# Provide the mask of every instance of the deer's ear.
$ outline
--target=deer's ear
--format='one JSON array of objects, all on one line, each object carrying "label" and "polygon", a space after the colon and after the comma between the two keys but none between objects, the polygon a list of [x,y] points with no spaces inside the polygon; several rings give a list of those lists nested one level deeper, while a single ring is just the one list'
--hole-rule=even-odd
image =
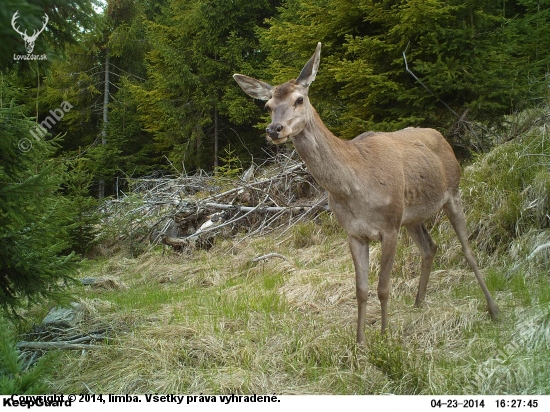
[{"label": "deer's ear", "polygon": [[309,87],[312,82],[314,81],[319,67],[321,47],[321,43],[319,42],[313,55],[303,68],[297,80],[298,83],[305,87]]},{"label": "deer's ear", "polygon": [[242,89],[251,97],[266,101],[270,99],[272,94],[273,87],[266,83],[253,78],[249,77],[245,75],[238,74],[234,74],[233,77]]}]

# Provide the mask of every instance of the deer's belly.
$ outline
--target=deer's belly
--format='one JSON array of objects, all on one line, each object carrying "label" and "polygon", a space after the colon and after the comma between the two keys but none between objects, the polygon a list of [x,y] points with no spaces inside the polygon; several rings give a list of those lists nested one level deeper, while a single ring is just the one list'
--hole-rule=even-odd
[{"label": "deer's belly", "polygon": [[400,225],[400,218],[399,214],[388,213],[388,209],[367,209],[362,205],[354,205],[347,202],[342,202],[329,197],[329,205],[337,220],[344,229],[348,235],[361,239],[366,239],[376,241],[381,240],[381,234],[387,230],[397,230]]}]

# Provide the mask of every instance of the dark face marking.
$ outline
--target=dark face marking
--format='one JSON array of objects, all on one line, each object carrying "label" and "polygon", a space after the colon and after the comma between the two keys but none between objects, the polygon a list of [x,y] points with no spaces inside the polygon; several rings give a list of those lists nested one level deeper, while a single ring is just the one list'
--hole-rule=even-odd
[{"label": "dark face marking", "polygon": [[273,91],[272,98],[279,100],[286,99],[284,98],[293,92],[297,85],[296,81],[295,80],[291,80],[287,82],[275,87]]}]

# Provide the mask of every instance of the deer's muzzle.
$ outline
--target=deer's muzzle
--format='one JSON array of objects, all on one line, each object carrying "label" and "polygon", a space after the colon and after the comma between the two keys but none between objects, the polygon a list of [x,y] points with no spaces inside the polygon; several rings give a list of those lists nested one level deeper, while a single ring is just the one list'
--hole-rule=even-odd
[{"label": "deer's muzzle", "polygon": [[279,123],[274,123],[276,124],[270,124],[266,129],[267,135],[274,141],[280,138],[280,135],[283,130],[284,126]]}]

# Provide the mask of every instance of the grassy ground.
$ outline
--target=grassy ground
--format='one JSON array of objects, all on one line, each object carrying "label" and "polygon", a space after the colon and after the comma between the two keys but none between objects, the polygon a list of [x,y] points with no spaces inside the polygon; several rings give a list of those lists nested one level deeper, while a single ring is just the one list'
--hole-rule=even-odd
[{"label": "grassy ground", "polygon": [[[367,318],[367,347],[358,347],[355,342],[356,307],[353,268],[345,237],[329,215],[317,221],[296,226],[290,234],[247,240],[231,251],[231,242],[222,242],[210,250],[181,255],[156,250],[137,259],[115,258],[90,263],[81,277],[108,277],[118,286],[109,290],[97,290],[81,286],[77,293],[86,309],[88,328],[110,325],[116,338],[102,349],[83,353],[66,351],[60,355],[59,366],[51,380],[54,392],[87,392],[86,386],[97,393],[271,393],[294,394],[443,394],[550,393],[550,285],[547,276],[539,273],[528,277],[518,272],[510,277],[496,266],[485,267],[484,273],[503,314],[502,321],[493,323],[486,311],[484,299],[473,275],[462,261],[458,242],[447,235],[448,248],[439,257],[428,288],[426,303],[419,309],[413,308],[420,258],[406,234],[402,233],[393,276],[390,306],[390,330],[386,336],[380,336],[380,311],[376,291],[379,244],[371,245],[371,292]],[[251,264],[253,258],[274,251],[287,256],[288,261],[277,258]],[[435,230],[434,237],[443,239],[444,222]]]},{"label": "grassy ground", "polygon": [[[393,271],[388,335],[380,336],[380,310],[376,290],[380,252],[378,244],[371,244],[371,289],[367,318],[367,346],[359,347],[355,344],[356,311],[354,271],[344,234],[330,215],[295,226],[291,231],[237,242],[221,241],[209,251],[198,250],[180,255],[158,249],[131,260],[120,256],[89,262],[80,277],[101,277],[111,279],[115,287],[102,290],[81,286],[75,291],[85,308],[87,327],[91,330],[109,326],[115,338],[97,351],[61,353],[50,383],[53,392],[140,393],[153,393],[406,394],[550,394],[550,206],[550,148],[546,136],[550,111],[547,107],[510,120],[521,133],[477,159],[463,171],[462,190],[472,244],[489,287],[502,312],[502,319],[496,323],[490,320],[480,288],[465,263],[458,242],[446,218],[441,213],[428,223],[439,249],[423,307],[413,308],[421,257],[403,230]],[[252,264],[253,258],[272,252],[285,255],[289,260],[275,258]]]}]

